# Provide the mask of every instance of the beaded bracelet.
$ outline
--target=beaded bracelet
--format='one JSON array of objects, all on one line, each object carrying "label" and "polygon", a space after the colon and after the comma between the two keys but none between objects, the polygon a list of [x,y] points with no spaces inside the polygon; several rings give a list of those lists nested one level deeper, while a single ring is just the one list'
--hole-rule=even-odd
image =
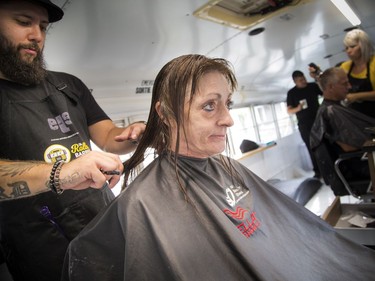
[{"label": "beaded bracelet", "polygon": [[64,161],[57,161],[59,162],[55,162],[52,168],[50,176],[49,184],[49,188],[55,193],[59,195],[63,193],[64,190],[60,188],[60,180],[59,178],[61,169],[64,163]]}]

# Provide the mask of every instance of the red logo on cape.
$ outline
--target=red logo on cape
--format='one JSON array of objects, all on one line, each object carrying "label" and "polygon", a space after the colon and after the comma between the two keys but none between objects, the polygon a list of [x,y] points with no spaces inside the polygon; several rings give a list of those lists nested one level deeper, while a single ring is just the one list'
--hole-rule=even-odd
[{"label": "red logo on cape", "polygon": [[232,211],[228,209],[223,209],[224,213],[240,222],[238,223],[237,227],[241,232],[244,235],[248,238],[259,228],[260,224],[259,220],[256,217],[256,213],[254,212],[250,212],[247,210],[240,207],[237,207],[235,211]]}]

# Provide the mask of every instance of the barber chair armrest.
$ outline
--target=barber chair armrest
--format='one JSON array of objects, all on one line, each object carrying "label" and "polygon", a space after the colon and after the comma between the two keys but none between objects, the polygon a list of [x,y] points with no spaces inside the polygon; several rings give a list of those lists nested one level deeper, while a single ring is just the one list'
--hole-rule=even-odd
[{"label": "barber chair armrest", "polygon": [[345,160],[357,157],[360,158],[362,157],[367,153],[361,150],[357,150],[359,151],[349,152],[347,152],[339,154],[339,159]]},{"label": "barber chair armrest", "polygon": [[360,150],[358,151],[341,153],[338,158],[334,163],[334,168],[337,174],[341,180],[349,194],[354,197],[362,200],[362,196],[353,192],[353,191],[348,182],[341,171],[339,166],[341,162],[354,158],[359,158],[363,161],[367,161],[367,152]]}]

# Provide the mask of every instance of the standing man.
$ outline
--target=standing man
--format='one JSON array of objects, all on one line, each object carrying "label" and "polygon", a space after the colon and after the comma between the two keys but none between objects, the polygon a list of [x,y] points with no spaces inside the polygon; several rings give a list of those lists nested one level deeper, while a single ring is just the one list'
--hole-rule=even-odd
[{"label": "standing man", "polygon": [[[1,0],[0,5],[0,182],[0,248],[14,280],[60,280],[61,270],[66,249],[69,243],[114,196],[108,187],[113,187],[119,180],[123,165],[117,154],[124,154],[132,151],[136,147],[127,140],[136,139],[143,133],[145,126],[142,122],[133,124],[126,128],[117,128],[98,105],[88,89],[81,80],[69,74],[47,71],[44,64],[43,51],[48,23],[59,21],[63,16],[63,11],[49,0]],[[107,152],[91,152],[90,139],[99,147]]]},{"label": "standing man", "polygon": [[319,87],[316,83],[308,83],[302,71],[297,70],[293,72],[292,77],[295,84],[293,88],[288,91],[287,96],[287,110],[288,114],[296,114],[298,122],[298,126],[302,139],[306,145],[313,165],[314,175],[315,178],[320,178],[320,172],[314,156],[313,155],[310,148],[310,134],[319,106],[319,96],[322,96],[322,92]]}]

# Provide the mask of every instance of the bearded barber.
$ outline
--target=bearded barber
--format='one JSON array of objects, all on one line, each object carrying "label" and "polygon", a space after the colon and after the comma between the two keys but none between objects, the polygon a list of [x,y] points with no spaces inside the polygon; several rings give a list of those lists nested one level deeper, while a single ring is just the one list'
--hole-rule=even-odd
[{"label": "bearded barber", "polygon": [[[46,70],[43,55],[43,51],[48,25],[63,18],[63,10],[48,0],[1,0],[0,5],[0,193],[0,238],[1,248],[9,270],[14,280],[59,280],[65,252],[68,244],[114,196],[110,189],[118,182],[123,169],[122,163],[117,154],[130,153],[136,146],[128,140],[137,139],[144,130],[145,126],[142,122],[133,124],[124,129],[116,127],[110,119],[99,106],[83,82],[70,74],[53,72]],[[100,148],[107,152],[91,152],[90,139]]]}]

